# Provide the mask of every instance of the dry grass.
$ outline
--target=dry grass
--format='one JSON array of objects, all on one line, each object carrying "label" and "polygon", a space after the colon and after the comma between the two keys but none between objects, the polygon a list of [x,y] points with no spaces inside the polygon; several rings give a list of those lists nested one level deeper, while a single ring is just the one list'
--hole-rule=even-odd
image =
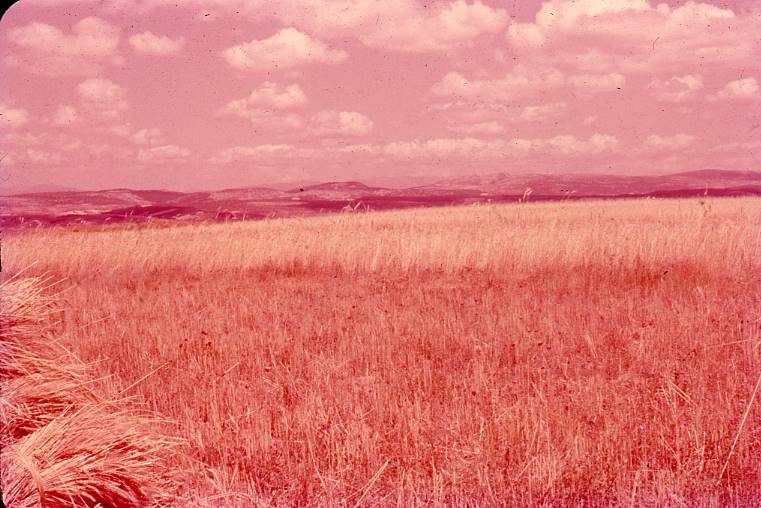
[{"label": "dry grass", "polygon": [[158,422],[130,401],[115,395],[110,384],[92,378],[93,370],[55,342],[54,337],[44,334],[54,307],[44,285],[36,279],[20,279],[6,282],[0,286],[2,302],[0,345],[0,417],[2,423],[0,465],[3,500],[8,507],[111,506],[144,506],[166,497],[173,484],[160,462],[179,441],[162,438],[157,432]]},{"label": "dry grass", "polygon": [[[67,279],[55,335],[78,356],[113,377],[157,411],[177,422],[189,445],[172,460],[173,468],[188,472],[176,503],[235,506],[308,504],[355,505],[423,504],[750,505],[761,502],[761,407],[747,404],[761,368],[761,201],[752,199],[698,200],[590,202],[464,207],[185,227],[126,227],[78,230],[52,229],[20,234],[6,241],[3,263],[13,272],[36,261],[30,272]],[[722,480],[717,483],[747,407],[748,415]]]}]

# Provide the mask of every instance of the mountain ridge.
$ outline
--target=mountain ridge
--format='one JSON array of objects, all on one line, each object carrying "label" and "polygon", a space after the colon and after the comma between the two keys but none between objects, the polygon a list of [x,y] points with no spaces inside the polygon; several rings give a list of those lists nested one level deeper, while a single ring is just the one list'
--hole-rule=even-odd
[{"label": "mountain ridge", "polygon": [[160,189],[136,189],[120,188],[97,191],[73,191],[25,193],[2,197],[0,220],[5,227],[12,227],[24,224],[63,224],[75,222],[111,222],[140,221],[159,218],[189,220],[229,220],[312,215],[317,213],[466,204],[481,202],[513,202],[530,200],[605,199],[644,197],[715,196],[761,196],[761,172],[712,169],[702,169],[657,176],[640,176],[593,174],[572,174],[550,175],[537,173],[473,175],[441,180],[431,184],[405,188],[371,186],[359,181],[332,181],[279,189],[261,186],[207,191],[183,192]]}]

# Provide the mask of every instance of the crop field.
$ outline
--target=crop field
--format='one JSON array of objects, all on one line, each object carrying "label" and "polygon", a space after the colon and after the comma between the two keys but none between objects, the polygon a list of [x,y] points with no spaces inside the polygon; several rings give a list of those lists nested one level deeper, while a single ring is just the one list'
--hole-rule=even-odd
[{"label": "crop field", "polygon": [[[24,325],[21,335],[43,337],[87,371],[101,391],[83,406],[114,414],[68,430],[65,447],[98,448],[92,434],[151,441],[140,464],[128,453],[109,458],[125,482],[136,467],[135,482],[152,482],[146,464],[157,466],[169,477],[153,486],[153,502],[179,506],[412,506],[416,505],[555,506],[751,506],[761,504],[761,401],[754,390],[761,375],[761,199],[710,199],[590,201],[463,206],[214,224],[151,223],[139,225],[56,227],[5,233],[2,248],[3,278],[10,284],[33,277],[43,280],[39,296],[51,305],[44,318]],[[25,499],[45,496],[45,462],[18,436],[3,435],[4,442],[30,478]],[[134,436],[125,430],[144,424],[143,414],[154,423]],[[44,407],[35,416],[44,426]]]}]

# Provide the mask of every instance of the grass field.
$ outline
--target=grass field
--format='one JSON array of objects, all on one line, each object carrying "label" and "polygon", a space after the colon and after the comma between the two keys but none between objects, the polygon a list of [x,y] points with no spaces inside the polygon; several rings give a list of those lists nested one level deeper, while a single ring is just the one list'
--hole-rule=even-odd
[{"label": "grass field", "polygon": [[761,400],[750,403],[761,365],[761,199],[602,201],[470,206],[191,226],[169,225],[42,229],[6,235],[3,244],[4,275],[43,276],[56,280],[56,308],[45,325],[63,345],[126,396],[134,396],[168,421],[162,431],[185,441],[164,458],[182,486],[165,493],[182,506],[467,504],[472,505],[757,505],[761,500]]}]

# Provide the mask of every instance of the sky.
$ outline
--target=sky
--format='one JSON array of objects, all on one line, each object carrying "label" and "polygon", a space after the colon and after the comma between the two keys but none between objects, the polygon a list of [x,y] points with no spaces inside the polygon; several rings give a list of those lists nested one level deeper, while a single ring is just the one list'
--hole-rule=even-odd
[{"label": "sky", "polygon": [[755,0],[656,3],[645,0],[289,0],[20,0],[0,20],[0,184],[9,190],[55,185],[91,190],[116,187],[200,190],[295,182],[358,180],[372,184],[400,186],[484,173],[558,173],[659,174],[705,168],[761,170],[761,4]]}]

